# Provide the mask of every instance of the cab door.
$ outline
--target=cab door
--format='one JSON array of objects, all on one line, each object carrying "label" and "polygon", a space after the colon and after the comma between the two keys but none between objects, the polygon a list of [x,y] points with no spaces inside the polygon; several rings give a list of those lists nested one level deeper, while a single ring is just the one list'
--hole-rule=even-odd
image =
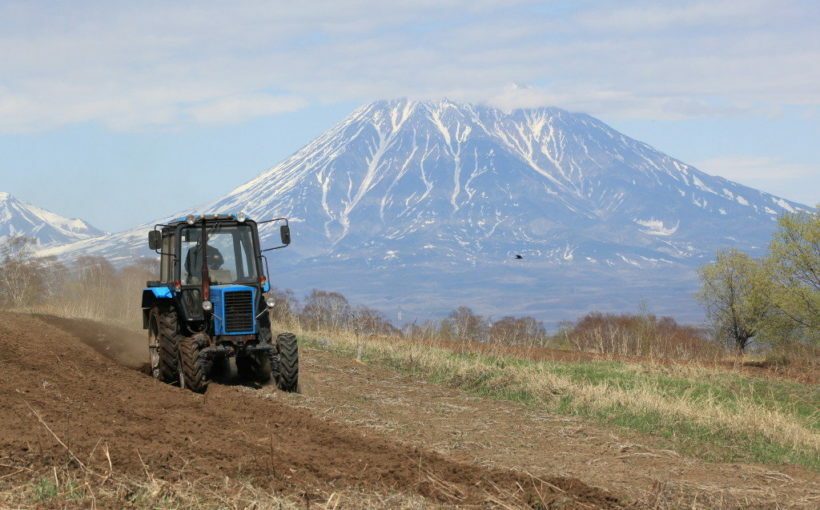
[{"label": "cab door", "polygon": [[176,236],[173,232],[163,236],[162,241],[161,258],[160,282],[170,284],[174,282],[174,267],[176,244]]}]

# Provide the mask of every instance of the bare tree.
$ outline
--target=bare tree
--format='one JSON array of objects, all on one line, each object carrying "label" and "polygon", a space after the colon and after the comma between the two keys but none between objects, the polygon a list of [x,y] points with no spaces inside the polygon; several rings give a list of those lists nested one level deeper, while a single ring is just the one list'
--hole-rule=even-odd
[{"label": "bare tree", "polygon": [[340,293],[323,291],[315,289],[307,296],[301,315],[302,323],[310,329],[328,329],[334,331],[350,328],[352,317],[352,309],[346,298]]},{"label": "bare tree", "polygon": [[506,345],[513,346],[526,346],[530,347],[541,346],[545,343],[546,333],[542,323],[531,317],[524,317],[518,318],[507,316],[491,324],[489,333],[492,341]]},{"label": "bare tree", "polygon": [[274,300],[274,305],[271,309],[271,320],[281,324],[290,324],[296,320],[300,314],[300,304],[293,291],[289,289],[280,289],[272,286],[268,293]]},{"label": "bare tree", "polygon": [[462,306],[451,312],[447,319],[442,321],[441,328],[443,338],[467,341],[484,341],[487,337],[488,330],[485,319],[482,316],[474,314],[470,308]]},{"label": "bare tree", "polygon": [[364,306],[356,308],[353,314],[353,325],[357,334],[365,336],[374,335],[387,335],[400,336],[402,332],[392,325],[383,313],[371,308]]},{"label": "bare tree", "polygon": [[31,305],[44,299],[48,293],[47,284],[51,269],[49,265],[54,262],[53,258],[35,257],[33,250],[37,243],[36,239],[23,236],[14,236],[7,239],[1,250],[2,258],[0,265],[0,302],[11,307],[21,307]]}]

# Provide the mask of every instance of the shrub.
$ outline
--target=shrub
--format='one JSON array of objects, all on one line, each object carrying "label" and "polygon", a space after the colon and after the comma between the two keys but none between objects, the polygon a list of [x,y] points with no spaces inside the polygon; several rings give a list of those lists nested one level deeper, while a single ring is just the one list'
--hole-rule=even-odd
[{"label": "shrub", "polygon": [[708,340],[703,332],[697,328],[680,325],[671,317],[658,318],[651,314],[638,315],[591,312],[564,329],[563,335],[568,343],[578,350],[623,356],[639,356],[655,358],[694,360],[713,360],[725,354],[724,349]]}]

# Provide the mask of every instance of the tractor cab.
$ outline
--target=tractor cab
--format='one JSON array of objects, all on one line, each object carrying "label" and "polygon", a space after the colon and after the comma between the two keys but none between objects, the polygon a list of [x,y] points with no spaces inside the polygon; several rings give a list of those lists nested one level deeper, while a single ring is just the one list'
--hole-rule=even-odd
[{"label": "tractor cab", "polygon": [[[278,349],[271,342],[270,324],[267,310],[274,302],[263,295],[270,290],[265,252],[285,247],[290,244],[290,232],[287,218],[278,218],[257,223],[241,214],[187,216],[166,224],[157,225],[148,235],[149,247],[160,255],[160,281],[149,282],[142,295],[143,325],[149,332],[149,349],[154,375],[161,379],[172,379],[182,371],[180,347],[169,348],[163,360],[163,321],[173,324],[173,332],[165,331],[166,336],[179,339],[165,341],[171,343],[196,337],[197,357],[208,360],[236,357],[238,368],[245,362]],[[263,249],[260,243],[258,227],[268,223],[279,224],[280,245]],[[175,371],[169,366],[173,361],[179,365]],[[213,367],[206,363],[202,368],[209,370]]]},{"label": "tractor cab", "polygon": [[187,285],[202,284],[203,274],[206,269],[211,285],[223,285],[235,283],[256,285],[259,281],[260,270],[257,266],[254,248],[252,227],[248,224],[230,225],[216,223],[204,229],[193,227],[182,228],[180,239],[180,280]]}]

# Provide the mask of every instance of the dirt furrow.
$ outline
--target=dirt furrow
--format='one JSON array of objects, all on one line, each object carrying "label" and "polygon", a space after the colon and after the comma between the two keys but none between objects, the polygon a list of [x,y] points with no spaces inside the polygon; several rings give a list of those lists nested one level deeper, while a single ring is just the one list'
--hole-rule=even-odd
[{"label": "dirt furrow", "polygon": [[505,501],[517,505],[558,505],[569,508],[616,508],[622,506],[611,493],[588,486],[576,478],[545,475],[536,479],[521,472],[451,459],[423,447],[398,443],[368,428],[347,425],[315,416],[311,411],[299,409],[281,395],[270,398],[256,398],[268,390],[250,391],[241,387],[215,385],[203,396],[156,382],[134,368],[124,345],[139,342],[132,332],[93,323],[2,312],[0,316],[0,405],[4,411],[0,415],[0,477],[17,467],[40,468],[69,462],[102,469],[110,462],[116,472],[142,474],[170,480],[189,478],[218,480],[239,476],[276,491],[315,494],[318,500],[341,487],[418,494],[438,504],[493,505],[492,501]]}]

